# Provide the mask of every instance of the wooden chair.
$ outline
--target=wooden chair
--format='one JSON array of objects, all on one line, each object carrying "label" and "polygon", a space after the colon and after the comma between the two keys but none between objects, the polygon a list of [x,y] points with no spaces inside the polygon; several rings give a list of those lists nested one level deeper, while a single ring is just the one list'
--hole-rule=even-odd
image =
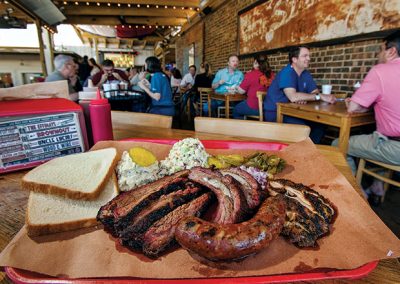
[{"label": "wooden chair", "polygon": [[214,89],[210,88],[198,88],[199,96],[199,101],[195,103],[195,108],[197,108],[196,112],[197,111],[199,115],[199,116],[203,116],[203,106],[208,103],[208,94],[212,93]]},{"label": "wooden chair", "polygon": [[220,134],[236,136],[260,138],[265,139],[288,142],[296,142],[304,140],[309,136],[310,128],[305,125],[285,124],[270,122],[251,121],[204,117],[195,117],[195,131],[200,132]]},{"label": "wooden chair", "polygon": [[263,109],[263,102],[266,95],[266,91],[257,91],[256,95],[258,99],[259,115],[257,115],[259,116],[253,115],[244,116],[244,119],[252,118],[253,119],[259,119],[257,120],[262,121],[264,120]]},{"label": "wooden chair", "polygon": [[[400,183],[392,179],[393,172],[395,171],[400,172],[400,165],[392,165],[377,161],[368,159],[362,159],[361,157],[358,167],[357,171],[356,176],[357,183],[361,185],[362,178],[364,173],[374,177],[375,178],[384,182],[384,193],[381,198],[381,202],[383,202],[387,191],[389,187],[389,185],[393,185],[400,188]],[[372,163],[373,167],[366,168],[366,162]],[[385,171],[383,175],[378,172]]]},{"label": "wooden chair", "polygon": [[129,124],[145,126],[150,126],[162,128],[172,128],[172,116],[167,116],[154,114],[142,113],[122,111],[111,111],[112,122],[113,128],[120,124]]},{"label": "wooden chair", "polygon": [[[217,116],[218,118],[225,117],[226,117],[226,116],[225,112],[226,108],[225,106],[221,106],[217,107]],[[233,107],[229,107],[230,113],[230,118],[233,117]]]}]

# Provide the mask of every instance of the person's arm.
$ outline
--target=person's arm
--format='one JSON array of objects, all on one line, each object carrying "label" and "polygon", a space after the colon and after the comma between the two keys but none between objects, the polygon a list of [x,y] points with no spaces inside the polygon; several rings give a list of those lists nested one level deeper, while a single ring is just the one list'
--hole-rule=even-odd
[{"label": "person's arm", "polygon": [[117,72],[113,72],[112,75],[118,80],[122,82],[129,83],[129,81],[125,74],[121,73],[121,74]]},{"label": "person's arm", "polygon": [[221,74],[220,71],[218,71],[212,83],[212,87],[213,89],[217,89],[220,85],[224,84],[226,82],[221,78]]},{"label": "person's arm", "polygon": [[161,94],[157,92],[157,93],[152,92],[149,87],[149,82],[145,79],[142,80],[138,82],[138,86],[144,90],[150,97],[158,101],[161,97]]},{"label": "person's arm", "polygon": [[[105,83],[108,77],[109,76],[105,73],[103,74],[102,74],[100,79],[96,85],[95,83],[95,87],[99,87],[103,85],[104,81]],[[94,79],[92,80],[93,82],[94,84]]]},{"label": "person's arm", "polygon": [[351,100],[351,98],[346,98],[345,102],[346,104],[348,114],[349,113],[361,113],[369,111],[369,108],[364,107],[357,103]]},{"label": "person's arm", "polygon": [[336,99],[334,95],[330,95],[318,94],[318,89],[313,90],[310,94],[301,92],[297,92],[295,88],[284,88],[284,90],[283,90],[285,94],[288,98],[290,102],[297,103],[303,103],[306,101],[315,101],[320,99],[323,101],[330,103],[335,103]]},{"label": "person's arm", "polygon": [[240,85],[237,88],[237,92],[241,94],[245,94],[248,90],[250,87],[250,83],[251,85],[250,78],[249,80],[250,73],[247,73],[243,80],[242,80]]}]

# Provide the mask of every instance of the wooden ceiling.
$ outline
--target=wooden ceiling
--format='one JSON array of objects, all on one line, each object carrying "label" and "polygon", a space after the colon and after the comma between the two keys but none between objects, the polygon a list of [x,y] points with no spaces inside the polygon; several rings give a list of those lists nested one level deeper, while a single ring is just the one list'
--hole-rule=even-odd
[{"label": "wooden ceiling", "polygon": [[128,25],[167,26],[172,26],[183,25],[199,11],[199,0],[162,0],[158,1],[152,0],[87,0],[65,1],[58,0],[54,2],[68,19],[64,23],[75,24],[108,25],[115,25],[124,24]]}]

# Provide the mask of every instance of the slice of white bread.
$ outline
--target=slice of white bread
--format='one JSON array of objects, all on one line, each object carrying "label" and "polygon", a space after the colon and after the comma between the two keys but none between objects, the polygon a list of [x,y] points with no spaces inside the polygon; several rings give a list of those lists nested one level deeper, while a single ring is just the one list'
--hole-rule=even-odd
[{"label": "slice of white bread", "polygon": [[113,198],[118,195],[118,188],[115,175],[114,173],[108,180],[104,189],[96,200],[84,201],[86,200],[76,200],[49,194],[35,192],[31,191],[28,202],[26,217],[27,230],[29,236],[36,236],[53,233],[67,231],[97,225],[96,217],[101,206],[105,204]]},{"label": "slice of white bread", "polygon": [[113,172],[117,161],[117,152],[115,148],[107,148],[98,150],[61,157],[53,159],[37,167],[26,174],[22,179],[22,187],[32,191],[53,194],[74,199],[81,199],[92,200],[98,197],[105,184]]}]

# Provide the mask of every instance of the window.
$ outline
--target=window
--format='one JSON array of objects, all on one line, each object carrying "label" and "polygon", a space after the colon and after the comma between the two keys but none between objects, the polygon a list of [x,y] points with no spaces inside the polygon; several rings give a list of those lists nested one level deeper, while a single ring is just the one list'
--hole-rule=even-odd
[{"label": "window", "polygon": [[188,66],[196,64],[195,63],[195,44],[193,43],[189,49],[188,58]]}]

